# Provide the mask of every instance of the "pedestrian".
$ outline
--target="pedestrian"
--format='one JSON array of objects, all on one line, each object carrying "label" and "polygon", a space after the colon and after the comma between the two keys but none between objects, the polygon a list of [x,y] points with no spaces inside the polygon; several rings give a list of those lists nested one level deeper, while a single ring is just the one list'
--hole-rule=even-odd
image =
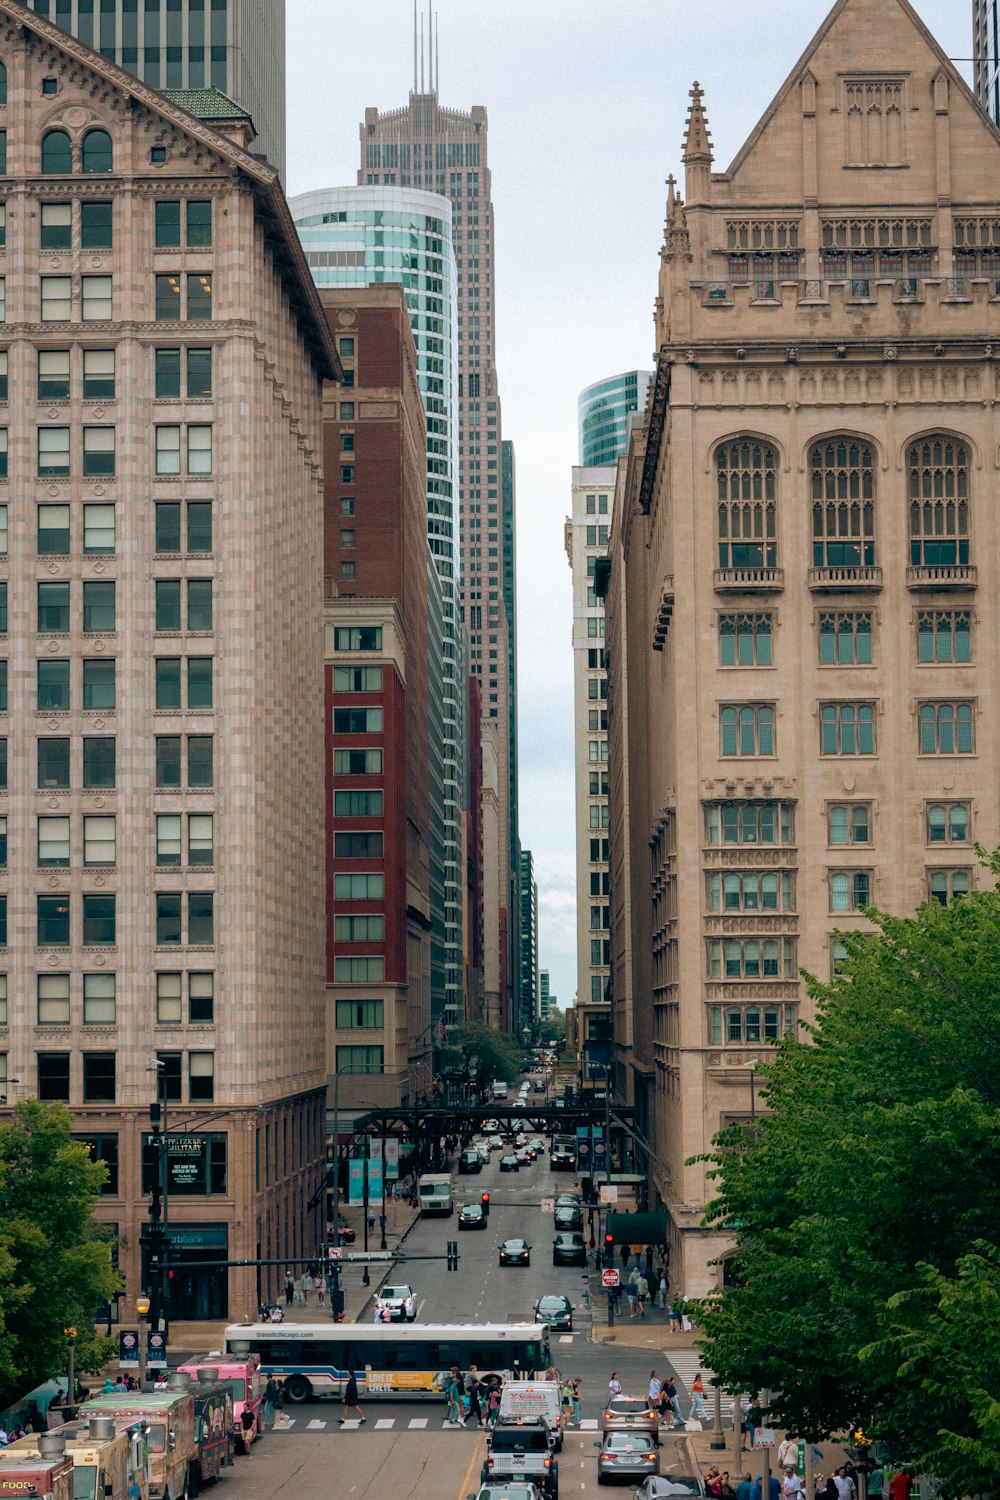
[{"label": "pedestrian", "polygon": [[381,1322],[384,1324],[390,1323],[392,1315],[391,1312],[391,1308],[388,1303],[383,1303],[381,1310]]},{"label": "pedestrian", "polygon": [[549,1382],[559,1383],[559,1373],[557,1369],[554,1365],[548,1367],[544,1379]]},{"label": "pedestrian", "polygon": [[660,1310],[665,1310],[667,1305],[667,1298],[668,1286],[665,1273],[661,1271],[659,1279],[656,1302],[657,1306]]},{"label": "pedestrian", "polygon": [[309,1296],[312,1289],[312,1278],[307,1270],[301,1275],[300,1288],[304,1305],[308,1306],[309,1302]]},{"label": "pedestrian", "polygon": [[647,1277],[652,1275],[653,1265],[653,1249],[652,1245],[647,1245],[645,1252],[645,1266]]},{"label": "pedestrian", "polygon": [[483,1422],[480,1398],[481,1385],[477,1375],[470,1387],[467,1383],[467,1391],[469,1399],[469,1419],[475,1418],[477,1427],[482,1428]]},{"label": "pedestrian", "polygon": [[575,1377],[572,1382],[572,1398],[573,1420],[578,1426],[581,1420],[582,1406],[582,1377]]},{"label": "pedestrian", "polygon": [[0,1423],[0,1448],[6,1447],[9,1441],[9,1434],[1,1421]]},{"label": "pedestrian", "polygon": [[276,1393],[275,1402],[276,1414],[275,1416],[276,1426],[278,1418],[283,1415],[285,1402],[285,1397],[284,1382],[280,1380],[276,1382]]},{"label": "pedestrian", "polygon": [[675,1298],[674,1302],[671,1305],[669,1315],[669,1326],[671,1332],[680,1332],[682,1323],[682,1313],[679,1299]]},{"label": "pedestrian", "polygon": [[803,1493],[803,1486],[793,1466],[787,1464],[784,1468],[781,1484],[781,1489],[783,1500],[802,1500]]},{"label": "pedestrian", "polygon": [[263,1407],[261,1427],[261,1431],[267,1431],[269,1427],[273,1429],[278,1387],[272,1375],[267,1381],[263,1393]]},{"label": "pedestrian", "polygon": [[568,1377],[562,1382],[561,1393],[561,1398],[562,1420],[564,1426],[568,1427],[572,1421],[572,1383]]},{"label": "pedestrian", "polygon": [[295,1286],[294,1278],[290,1269],[286,1273],[284,1280],[284,1288],[285,1302],[286,1306],[292,1306],[294,1298]]},{"label": "pedestrian", "polygon": [[683,1427],[685,1425],[681,1410],[679,1396],[677,1388],[672,1377],[668,1376],[663,1387],[674,1416],[673,1426]]},{"label": "pedestrian", "polygon": [[343,1414],[340,1420],[340,1425],[344,1425],[348,1417],[348,1413],[352,1410],[357,1413],[357,1417],[360,1423],[365,1423],[366,1419],[359,1405],[358,1383],[353,1369],[349,1374],[344,1390],[343,1407]]},{"label": "pedestrian", "polygon": [[648,1390],[648,1397],[649,1405],[653,1407],[658,1406],[662,1389],[662,1383],[655,1368],[650,1371]]},{"label": "pedestrian", "polygon": [[798,1440],[793,1434],[788,1434],[782,1441],[777,1450],[777,1469],[782,1472],[789,1468],[796,1468],[798,1456]]},{"label": "pedestrian", "polygon": [[444,1388],[448,1403],[447,1415],[445,1425],[452,1426],[464,1426],[464,1412],[461,1399],[462,1389],[461,1378],[457,1366],[452,1366],[445,1379]]},{"label": "pedestrian", "polygon": [[763,1426],[763,1414],[758,1400],[752,1400],[746,1411],[746,1424],[749,1441],[749,1449],[753,1449],[755,1445],[755,1432]]},{"label": "pedestrian", "polygon": [[620,1380],[617,1371],[613,1371],[609,1379],[608,1390],[608,1400],[621,1394],[622,1388]]},{"label": "pedestrian", "polygon": [[248,1406],[244,1406],[240,1419],[244,1455],[250,1456],[251,1449],[256,1433],[256,1419],[253,1410]]},{"label": "pedestrian", "polygon": [[494,1378],[489,1384],[487,1400],[487,1413],[486,1418],[487,1426],[491,1429],[495,1426],[499,1415],[501,1396],[501,1389],[499,1381]]},{"label": "pedestrian", "polygon": [[623,1243],[620,1247],[620,1254],[623,1268],[627,1269],[629,1257],[631,1252],[629,1245]]},{"label": "pedestrian", "polygon": [[750,1500],[752,1485],[751,1480],[749,1475],[744,1473],[739,1476],[736,1492],[736,1500]]},{"label": "pedestrian", "polygon": [[691,1407],[690,1418],[696,1418],[705,1423],[708,1419],[704,1399],[704,1390],[701,1373],[697,1371],[691,1389]]},{"label": "pedestrian", "polygon": [[855,1500],[857,1489],[854,1479],[848,1473],[846,1466],[841,1466],[836,1472],[833,1478],[839,1500]]},{"label": "pedestrian", "polygon": [[327,1278],[321,1272],[315,1283],[319,1304],[324,1306],[328,1287]]},{"label": "pedestrian", "polygon": [[630,1317],[634,1317],[636,1313],[638,1297],[637,1286],[630,1280],[626,1288]]},{"label": "pedestrian", "polygon": [[129,1388],[125,1376],[120,1374],[114,1385],[114,1392],[120,1394],[127,1393]]},{"label": "pedestrian", "polygon": [[736,1491],[733,1486],[730,1476],[729,1471],[723,1471],[722,1478],[721,1500],[736,1500]]},{"label": "pedestrian", "polygon": [[374,1306],[373,1321],[374,1324],[380,1324],[382,1321],[382,1303],[377,1301]]},{"label": "pedestrian", "polygon": [[640,1274],[637,1279],[636,1286],[640,1315],[644,1317],[646,1304],[649,1296],[649,1284],[645,1274]]},{"label": "pedestrian", "polygon": [[705,1474],[704,1483],[705,1493],[713,1500],[721,1500],[723,1484],[722,1475],[717,1466],[712,1466]]},{"label": "pedestrian", "polygon": [[106,1377],[104,1381],[103,1389],[101,1394],[108,1394],[114,1392],[114,1383],[110,1377]]}]

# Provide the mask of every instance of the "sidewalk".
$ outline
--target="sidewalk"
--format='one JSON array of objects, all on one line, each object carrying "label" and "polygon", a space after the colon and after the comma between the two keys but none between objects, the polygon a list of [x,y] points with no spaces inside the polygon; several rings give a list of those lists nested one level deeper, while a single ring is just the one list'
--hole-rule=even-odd
[{"label": "sidewalk", "polygon": [[[378,1289],[384,1282],[397,1279],[395,1262],[378,1260],[367,1267],[371,1284],[365,1285],[363,1279],[365,1267],[350,1258],[364,1253],[364,1213],[361,1207],[341,1206],[340,1220],[355,1229],[356,1241],[342,1247],[341,1285],[345,1295],[345,1322],[362,1322]],[[177,1354],[200,1354],[222,1349],[225,1329],[229,1324],[254,1318],[256,1309],[239,1309],[228,1320],[211,1322],[176,1320],[171,1321],[169,1337],[171,1365]],[[388,1206],[387,1244],[389,1252],[399,1249],[419,1217],[419,1210],[397,1201]],[[283,1295],[279,1298],[286,1322],[322,1322],[331,1319],[329,1292],[321,1307],[314,1292],[306,1306],[298,1301],[285,1308]],[[369,1237],[369,1253],[379,1253],[380,1236],[377,1226]],[[400,1268],[398,1280],[408,1280],[405,1268]]]}]

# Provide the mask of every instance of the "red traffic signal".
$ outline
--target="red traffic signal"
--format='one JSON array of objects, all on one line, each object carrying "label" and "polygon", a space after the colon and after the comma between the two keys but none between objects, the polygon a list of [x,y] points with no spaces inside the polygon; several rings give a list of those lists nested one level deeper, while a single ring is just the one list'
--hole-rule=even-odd
[{"label": "red traffic signal", "polygon": [[487,1191],[481,1194],[481,1204],[484,1214],[488,1216],[490,1204],[490,1195]]},{"label": "red traffic signal", "polygon": [[612,1233],[606,1233],[604,1237],[604,1243],[607,1248],[612,1248],[614,1241]]}]

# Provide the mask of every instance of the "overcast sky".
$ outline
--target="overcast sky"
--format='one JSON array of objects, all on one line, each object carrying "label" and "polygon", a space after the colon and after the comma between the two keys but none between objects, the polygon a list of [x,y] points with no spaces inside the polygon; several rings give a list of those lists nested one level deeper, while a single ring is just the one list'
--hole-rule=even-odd
[{"label": "overcast sky", "polygon": [[[691,83],[703,84],[718,170],[726,168],[830,8],[826,0],[772,0],[762,8],[741,0],[617,0],[434,0],[440,19],[440,101],[450,108],[486,105],[496,222],[497,360],[505,436],[516,448],[522,844],[533,849],[539,888],[540,960],[562,1005],[572,1002],[576,988],[570,575],[561,539],[573,465],[577,460],[576,400],[582,386],[623,369],[652,366],[654,301],[668,172],[683,180],[680,151]],[[412,0],[288,0],[288,192],[354,183],[359,160],[358,128],[366,106],[401,107],[412,84]],[[920,0],[916,8],[950,57],[970,57],[972,0]]]}]

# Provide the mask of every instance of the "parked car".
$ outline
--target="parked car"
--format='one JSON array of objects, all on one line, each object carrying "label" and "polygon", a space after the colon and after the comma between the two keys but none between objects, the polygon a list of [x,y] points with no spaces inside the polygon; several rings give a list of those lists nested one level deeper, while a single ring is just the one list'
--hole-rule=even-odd
[{"label": "parked car", "polygon": [[635,1478],[642,1480],[646,1475],[659,1475],[659,1450],[655,1439],[650,1433],[612,1431],[605,1434],[603,1442],[597,1445],[599,1449],[597,1475],[598,1483],[602,1484],[609,1479]]},{"label": "parked car", "polygon": [[606,1403],[602,1418],[602,1431],[606,1433],[614,1430],[645,1431],[657,1436],[659,1428],[659,1419],[657,1411],[651,1406],[647,1398],[620,1394],[609,1399]]},{"label": "parked car", "polygon": [[458,1228],[462,1230],[483,1229],[487,1227],[488,1220],[480,1204],[470,1204],[462,1207],[458,1216]]},{"label": "parked car", "polygon": [[533,1310],[535,1323],[547,1323],[552,1330],[573,1331],[573,1306],[567,1297],[557,1294],[543,1295],[535,1304]]},{"label": "parked car", "polygon": [[530,1246],[525,1240],[518,1238],[508,1238],[499,1245],[499,1262],[500,1266],[509,1265],[521,1265],[528,1266],[530,1262]]},{"label": "parked car", "polygon": [[519,1163],[515,1154],[505,1154],[500,1158],[499,1167],[499,1172],[515,1172],[519,1170]]},{"label": "parked car", "polygon": [[561,1231],[556,1233],[553,1242],[553,1265],[587,1265],[587,1246],[580,1231]]},{"label": "parked car", "polygon": [[416,1315],[416,1297],[410,1286],[404,1284],[382,1285],[378,1295],[378,1300],[383,1306],[387,1305],[390,1310],[390,1321],[399,1321],[414,1322]]}]

